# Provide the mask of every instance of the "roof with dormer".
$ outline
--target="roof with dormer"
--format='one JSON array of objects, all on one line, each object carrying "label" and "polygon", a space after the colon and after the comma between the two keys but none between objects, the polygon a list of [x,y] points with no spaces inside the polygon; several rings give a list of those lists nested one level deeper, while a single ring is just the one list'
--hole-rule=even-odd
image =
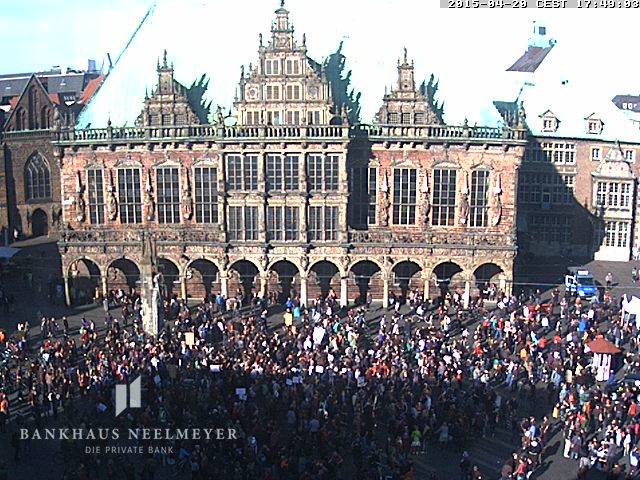
[{"label": "roof with dormer", "polygon": [[[640,130],[632,124],[624,114],[608,98],[596,96],[590,88],[582,88],[578,82],[574,81],[566,84],[559,83],[542,85],[524,86],[518,97],[518,101],[523,103],[526,116],[526,124],[533,135],[538,137],[584,139],[603,141],[618,141],[628,143],[640,143]],[[544,120],[552,114],[557,120],[557,129],[550,131],[544,128]],[[600,121],[600,128],[590,132],[589,121]]]}]

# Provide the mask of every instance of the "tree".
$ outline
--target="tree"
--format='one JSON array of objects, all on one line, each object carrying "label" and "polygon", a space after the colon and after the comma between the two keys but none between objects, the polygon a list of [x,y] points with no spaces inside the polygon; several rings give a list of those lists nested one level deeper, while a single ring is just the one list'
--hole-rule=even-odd
[{"label": "tree", "polygon": [[420,87],[420,93],[426,97],[428,105],[429,105],[436,116],[437,123],[444,123],[443,117],[444,113],[444,103],[436,100],[436,93],[438,89],[439,84],[439,80],[435,80],[435,75],[432,73],[427,84],[423,81]]},{"label": "tree", "polygon": [[335,114],[339,115],[345,107],[350,124],[355,124],[360,122],[360,116],[361,108],[360,101],[361,93],[350,88],[351,74],[351,69],[343,76],[346,58],[342,53],[343,42],[341,41],[337,51],[333,53],[324,61],[323,70],[331,87],[331,93],[335,107]]},{"label": "tree", "polygon": [[208,119],[212,101],[206,101],[203,97],[208,88],[209,80],[204,73],[199,79],[195,80],[187,90],[187,95],[188,101],[194,112],[202,124],[206,124],[210,121]]}]

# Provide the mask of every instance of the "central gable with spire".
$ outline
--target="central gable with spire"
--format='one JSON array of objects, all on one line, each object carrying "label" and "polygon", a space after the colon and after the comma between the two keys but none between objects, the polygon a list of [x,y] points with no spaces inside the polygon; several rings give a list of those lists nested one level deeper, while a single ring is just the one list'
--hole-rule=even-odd
[{"label": "central gable with spire", "polygon": [[398,60],[398,79],[396,85],[392,88],[390,93],[385,93],[382,106],[377,115],[377,123],[382,124],[428,125],[443,124],[441,117],[433,106],[434,99],[424,82],[418,90],[415,83],[413,61],[408,62],[407,51],[405,47],[403,61]]},{"label": "central gable with spire", "polygon": [[142,126],[169,126],[201,124],[189,102],[187,88],[174,79],[174,72],[173,63],[167,64],[167,53],[165,49],[163,57],[163,65],[158,60],[157,71],[158,78],[156,88],[151,97],[145,95],[144,107],[137,119],[136,124]]},{"label": "central gable with spire", "polygon": [[330,91],[330,85],[320,65],[307,56],[306,39],[304,34],[300,46],[293,36],[294,30],[289,18],[289,11],[285,9],[283,1],[280,8],[275,11],[276,17],[271,29],[271,39],[265,47],[260,34],[259,57],[256,65],[249,65],[248,74],[242,66],[239,88],[234,104],[239,125],[323,125],[332,123],[334,106]]}]

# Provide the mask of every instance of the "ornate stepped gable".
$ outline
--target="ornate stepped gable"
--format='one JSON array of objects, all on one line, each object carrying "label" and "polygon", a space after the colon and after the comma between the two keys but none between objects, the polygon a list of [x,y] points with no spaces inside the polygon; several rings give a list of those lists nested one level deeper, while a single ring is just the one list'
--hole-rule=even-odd
[{"label": "ornate stepped gable", "polygon": [[140,126],[161,126],[192,125],[201,123],[190,104],[187,95],[187,88],[174,79],[174,73],[173,64],[167,65],[167,53],[165,49],[162,67],[158,61],[157,71],[158,79],[156,89],[150,97],[145,97],[143,110],[135,122]]},{"label": "ornate stepped gable", "polygon": [[407,51],[405,47],[403,63],[398,60],[398,80],[396,86],[389,93],[385,93],[382,106],[377,115],[376,120],[378,124],[389,125],[439,125],[443,124],[437,112],[433,107],[433,99],[429,97],[426,86],[424,84],[417,90],[414,77],[414,68],[413,61],[408,62]]},{"label": "ornate stepped gable", "polygon": [[276,19],[271,28],[272,38],[265,47],[260,34],[259,56],[258,63],[254,66],[250,65],[248,75],[242,67],[238,94],[234,103],[236,110],[238,125],[326,125],[332,123],[340,123],[340,119],[333,116],[334,104],[331,96],[329,83],[320,65],[307,56],[306,39],[303,34],[301,46],[297,43],[293,36],[294,29],[289,20],[289,11],[285,9],[282,2],[281,7],[275,11]]}]

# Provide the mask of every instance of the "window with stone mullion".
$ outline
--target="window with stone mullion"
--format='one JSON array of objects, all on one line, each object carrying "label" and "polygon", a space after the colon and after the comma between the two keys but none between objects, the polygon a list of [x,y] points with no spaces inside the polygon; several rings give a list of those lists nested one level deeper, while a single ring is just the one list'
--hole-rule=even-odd
[{"label": "window with stone mullion", "polygon": [[269,241],[282,241],[284,233],[282,226],[282,207],[278,206],[269,206],[267,210],[267,232]]},{"label": "window with stone mullion", "polygon": [[416,169],[410,168],[397,168],[393,170],[394,179],[393,190],[393,223],[397,225],[411,225],[415,224],[416,199],[417,185],[417,173]]},{"label": "window with stone mullion", "polygon": [[158,222],[162,224],[172,224],[180,222],[179,184],[179,173],[178,168],[174,167],[156,169],[156,182],[157,200]]},{"label": "window with stone mullion", "polygon": [[89,220],[91,224],[95,225],[104,224],[104,203],[103,180],[103,171],[100,169],[89,169],[87,173],[88,207],[89,205]]},{"label": "window with stone mullion", "polygon": [[50,170],[47,161],[38,153],[34,153],[29,159],[26,164],[24,177],[25,189],[25,196],[26,200],[36,200],[49,199],[51,196]]},{"label": "window with stone mullion", "polygon": [[469,221],[470,227],[483,227],[487,225],[488,215],[488,204],[487,200],[488,188],[488,182],[489,172],[481,170],[472,171],[471,180],[470,216]]},{"label": "window with stone mullion", "polygon": [[124,224],[137,224],[142,222],[142,211],[140,174],[140,168],[122,168],[118,170],[118,188],[119,212],[120,222]]},{"label": "window with stone mullion", "polygon": [[267,189],[270,191],[282,191],[282,182],[283,178],[282,173],[282,156],[280,155],[269,154],[267,157]]},{"label": "window with stone mullion", "polygon": [[439,168],[434,170],[433,181],[432,218],[432,224],[435,226],[453,226],[455,217],[456,178],[456,170],[450,169]]},{"label": "window with stone mullion", "polygon": [[250,241],[254,241],[258,239],[258,206],[244,206],[244,240]]},{"label": "window with stone mullion", "polygon": [[195,217],[196,223],[207,223],[214,224],[218,222],[217,174],[217,169],[214,167],[195,167],[194,172],[195,208]]}]

